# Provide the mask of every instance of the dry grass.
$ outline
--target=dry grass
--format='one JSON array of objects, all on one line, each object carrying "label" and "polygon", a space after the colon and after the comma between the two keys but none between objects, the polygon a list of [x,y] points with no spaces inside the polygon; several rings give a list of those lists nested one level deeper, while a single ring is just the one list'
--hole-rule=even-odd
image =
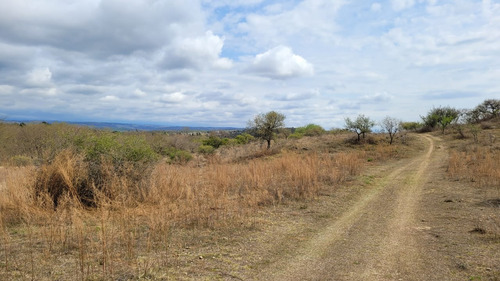
[{"label": "dry grass", "polygon": [[[448,143],[450,146],[450,154],[448,162],[448,174],[451,180],[464,181],[470,184],[483,198],[479,205],[488,207],[487,211],[481,212],[481,215],[477,217],[477,228],[486,231],[497,240],[500,236],[500,218],[496,209],[500,206],[500,143],[497,139],[500,134],[500,130],[490,129],[478,132],[477,138],[471,138],[463,140],[452,139],[448,136]],[[492,123],[487,123],[489,128]]]},{"label": "dry grass", "polygon": [[0,220],[1,224],[0,279],[31,279],[42,280],[65,279],[95,280],[148,278],[152,276],[158,278],[167,276],[172,256],[169,251],[172,228],[210,228],[231,227],[251,219],[252,213],[263,206],[280,204],[288,200],[307,200],[315,197],[323,187],[340,184],[359,173],[366,161],[366,152],[332,153],[307,153],[299,154],[291,152],[231,163],[220,161],[209,161],[201,165],[171,165],[163,163],[156,164],[149,174],[145,175],[148,179],[148,187],[137,189],[137,183],[120,176],[119,171],[106,170],[106,188],[94,189],[95,208],[86,208],[81,199],[81,188],[88,179],[88,171],[79,154],[64,150],[50,163],[39,168],[29,167],[10,167],[5,169],[5,186],[0,192]]},{"label": "dry grass", "polygon": [[[5,157],[5,164],[14,159],[22,161],[0,170],[0,280],[108,280],[165,279],[172,275],[179,278],[179,256],[186,244],[199,242],[194,240],[203,230],[218,231],[235,231],[258,228],[255,213],[270,207],[300,201],[305,203],[316,198],[325,189],[332,190],[360,173],[365,165],[405,156],[407,147],[403,145],[389,146],[382,137],[374,136],[375,142],[358,145],[346,145],[345,139],[352,135],[341,134],[307,137],[300,140],[278,140],[269,151],[256,142],[243,146],[222,147],[212,155],[195,155],[190,163],[170,164],[164,161],[152,162],[128,162],[119,157],[88,160],[86,147],[73,147],[82,140],[93,140],[94,132],[60,125],[46,128],[55,132],[52,137],[59,135],[72,137],[53,142],[36,127],[4,127],[4,137],[22,136],[23,146],[18,146],[12,141],[5,147],[12,156]],[[155,151],[171,145],[193,151],[193,143],[184,136],[172,137],[161,134],[150,134],[146,138]],[[29,144],[37,140],[43,140],[43,147],[31,153]],[[101,141],[113,140],[110,132]],[[103,142],[104,145],[117,145],[113,142]],[[24,136],[25,132],[37,137]]]},{"label": "dry grass", "polygon": [[478,187],[491,187],[500,190],[500,143],[495,140],[495,136],[500,134],[498,130],[490,130],[482,132],[477,142],[470,140],[465,140],[461,141],[457,140],[451,142],[451,147],[448,168],[449,175],[452,179],[461,180],[466,180],[471,182]]}]

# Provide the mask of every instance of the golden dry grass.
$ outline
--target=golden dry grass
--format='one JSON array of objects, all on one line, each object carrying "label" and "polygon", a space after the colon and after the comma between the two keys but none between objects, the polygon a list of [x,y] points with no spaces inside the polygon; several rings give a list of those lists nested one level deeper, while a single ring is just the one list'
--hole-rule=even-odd
[{"label": "golden dry grass", "polygon": [[[0,274],[1,279],[27,279],[45,280],[77,278],[81,280],[145,278],[154,271],[156,277],[168,274],[170,232],[176,228],[217,228],[237,225],[243,221],[251,220],[252,213],[263,206],[276,205],[288,200],[307,200],[315,197],[323,187],[340,184],[359,173],[366,162],[366,152],[320,153],[299,153],[290,152],[233,163],[210,161],[202,165],[172,165],[158,162],[148,177],[148,187],[137,190],[137,183],[122,177],[114,171],[106,171],[106,189],[95,190],[95,208],[86,208],[77,195],[79,182],[85,181],[87,174],[80,155],[64,150],[52,162],[39,168],[31,167],[9,167],[4,170],[5,188],[0,191],[0,227],[1,231]],[[52,188],[58,188],[59,197],[56,209],[52,203]]]},{"label": "golden dry grass", "polygon": [[[12,125],[4,126],[0,138],[6,144],[1,149],[1,161],[13,164],[0,170],[0,280],[95,280],[164,279],[175,273],[178,279],[176,263],[183,247],[203,231],[254,229],[259,225],[254,213],[280,205],[313,200],[325,189],[332,190],[359,174],[365,166],[389,159],[404,157],[409,147],[400,144],[389,146],[381,135],[370,137],[373,143],[353,144],[345,141],[353,134],[331,134],[294,140],[278,140],[269,151],[258,142],[240,146],[221,147],[212,155],[194,155],[194,159],[188,163],[170,164],[164,160],[155,162],[123,161],[123,155],[113,150],[115,158],[95,158],[89,161],[89,148],[81,145],[86,143],[107,146],[128,148],[129,139],[147,147],[140,136],[99,132],[61,124],[20,127]],[[197,143],[185,136],[171,136],[145,133],[145,138],[154,151],[160,151],[166,146],[193,151]],[[180,239],[172,233],[183,232]],[[91,153],[103,148],[94,146]]]},{"label": "golden dry grass", "polygon": [[456,140],[451,143],[451,147],[448,168],[448,172],[450,177],[457,180],[466,180],[478,187],[491,187],[500,190],[500,144],[496,139],[496,135],[500,135],[499,130],[488,130],[482,132],[477,142],[469,139],[460,141]]}]

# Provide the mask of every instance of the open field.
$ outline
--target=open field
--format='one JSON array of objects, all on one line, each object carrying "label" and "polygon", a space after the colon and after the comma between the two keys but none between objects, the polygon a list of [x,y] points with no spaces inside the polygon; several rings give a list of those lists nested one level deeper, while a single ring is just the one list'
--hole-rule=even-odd
[{"label": "open field", "polygon": [[[353,135],[338,134],[284,141],[276,144],[272,151],[263,151],[257,142],[245,146],[223,147],[210,155],[196,155],[188,163],[171,164],[157,160],[141,170],[149,176],[133,178],[119,176],[131,166],[116,171],[111,163],[103,162],[101,166],[106,172],[106,189],[95,190],[93,206],[77,201],[78,186],[88,177],[88,168],[78,152],[61,148],[51,162],[40,166],[10,164],[0,170],[3,181],[0,199],[1,220],[0,279],[17,280],[312,280],[477,280],[500,280],[500,224],[498,203],[500,199],[498,142],[489,135],[499,135],[499,130],[485,130],[476,143],[472,139],[458,140],[452,135],[410,135],[405,145],[400,139],[391,147],[378,135],[372,144],[353,145],[345,141]],[[60,197],[55,208],[52,194],[36,192],[39,181],[65,183],[68,192]]]}]

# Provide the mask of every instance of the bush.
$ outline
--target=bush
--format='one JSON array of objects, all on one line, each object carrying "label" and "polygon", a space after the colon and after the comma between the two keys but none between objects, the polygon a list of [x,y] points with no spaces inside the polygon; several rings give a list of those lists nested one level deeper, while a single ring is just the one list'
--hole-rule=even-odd
[{"label": "bush", "polygon": [[247,133],[242,133],[244,134],[237,135],[235,138],[237,144],[246,144],[255,139],[253,136]]},{"label": "bush", "polygon": [[327,131],[319,125],[313,124],[309,124],[303,127],[296,128],[294,133],[289,136],[292,138],[300,138],[304,136],[318,136],[323,134]]},{"label": "bush", "polygon": [[206,139],[202,140],[202,144],[207,146],[211,146],[214,148],[219,148],[220,146],[228,144],[229,140],[230,139],[224,138],[222,139],[216,136],[211,135],[208,139]]},{"label": "bush", "polygon": [[215,148],[213,146],[209,145],[201,145],[200,147],[199,145],[198,151],[199,153],[206,154],[213,154],[215,152]]},{"label": "bush", "polygon": [[189,162],[193,157],[191,153],[187,151],[181,150],[172,147],[164,149],[164,155],[168,156],[169,158],[168,162],[171,163],[179,163],[183,164]]}]

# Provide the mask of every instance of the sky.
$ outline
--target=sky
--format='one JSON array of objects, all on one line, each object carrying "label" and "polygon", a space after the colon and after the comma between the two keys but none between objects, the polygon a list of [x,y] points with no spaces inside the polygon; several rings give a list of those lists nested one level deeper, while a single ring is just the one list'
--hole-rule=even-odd
[{"label": "sky", "polygon": [[433,107],[448,106],[471,109],[486,99],[500,97],[500,0],[394,0],[372,1],[322,0],[71,0],[1,0],[0,5],[0,119],[26,120],[90,121],[161,124],[187,126],[229,126],[244,127],[255,115],[273,110],[286,115],[285,125],[295,127],[313,123],[329,128],[343,127],[345,117],[354,118],[361,113],[377,121],[389,116],[406,121],[417,121]]}]

